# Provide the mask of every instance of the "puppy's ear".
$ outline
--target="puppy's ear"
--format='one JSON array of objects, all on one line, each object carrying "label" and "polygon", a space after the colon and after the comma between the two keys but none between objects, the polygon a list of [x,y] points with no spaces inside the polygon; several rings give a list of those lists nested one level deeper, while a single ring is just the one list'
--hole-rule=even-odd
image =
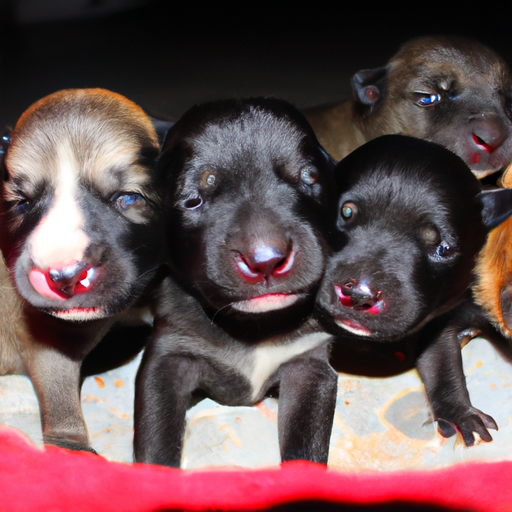
[{"label": "puppy's ear", "polygon": [[500,307],[502,316],[508,330],[512,330],[512,284],[506,282],[503,286],[500,292]]},{"label": "puppy's ear", "polygon": [[5,155],[7,151],[8,146],[10,142],[11,130],[6,130],[0,137],[0,180],[4,182],[7,178],[7,172],[4,163]]},{"label": "puppy's ear", "polygon": [[359,102],[370,107],[371,111],[381,102],[385,94],[386,85],[389,72],[389,66],[376,68],[361,70],[354,74],[351,80],[351,83],[354,96]]},{"label": "puppy's ear", "polygon": [[158,140],[161,148],[162,148],[169,130],[175,123],[177,121],[165,120],[157,119],[153,117],[149,117],[157,134]]},{"label": "puppy's ear", "polygon": [[512,189],[496,189],[483,191],[477,196],[482,204],[482,219],[485,227],[489,230],[495,227],[507,219],[512,213]]}]

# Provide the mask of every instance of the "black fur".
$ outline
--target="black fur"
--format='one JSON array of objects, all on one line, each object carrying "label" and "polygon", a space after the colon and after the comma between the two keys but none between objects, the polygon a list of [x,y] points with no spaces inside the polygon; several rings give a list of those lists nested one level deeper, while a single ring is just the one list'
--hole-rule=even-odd
[{"label": "black fur", "polygon": [[[456,424],[463,433],[466,444],[472,444],[473,430],[485,439],[491,438],[485,427],[496,426],[493,421],[479,415],[470,405],[465,385],[457,377],[445,372],[453,360],[460,359],[460,348],[447,338],[445,330],[452,320],[450,311],[459,304],[471,282],[475,258],[484,243],[488,227],[494,225],[494,219],[505,214],[500,207],[491,207],[489,203],[502,204],[503,191],[498,194],[482,192],[476,179],[461,159],[438,144],[399,135],[391,135],[378,138],[366,144],[341,161],[336,169],[339,197],[335,223],[338,232],[331,241],[334,251],[328,261],[322,285],[317,298],[318,315],[325,329],[337,337],[331,361],[335,368],[346,370],[350,363],[347,354],[374,351],[392,360],[396,354],[400,356],[396,369],[405,369],[413,365],[417,354],[422,354],[417,363],[436,419],[440,419],[440,431],[444,436],[449,431],[441,426],[441,417]],[[445,403],[438,396],[443,393],[452,395],[449,404],[460,403],[459,411],[447,417]]]},{"label": "black fur", "polygon": [[[282,460],[302,458],[326,464],[337,388],[337,376],[328,363],[329,337],[310,319],[315,293],[324,269],[325,249],[322,227],[333,188],[332,161],[321,148],[303,115],[284,101],[272,99],[222,101],[191,108],[168,133],[160,168],[167,176],[166,220],[172,278],[167,279],[161,287],[155,310],[155,333],[144,355],[136,383],[134,448],[136,460],[176,466],[180,464],[186,412],[194,395],[208,396],[226,405],[252,405],[270,393],[279,392],[279,437]],[[273,309],[265,306],[263,311],[253,310],[255,298],[269,294],[279,300],[296,298]],[[263,352],[271,355],[256,373],[255,367]]]}]

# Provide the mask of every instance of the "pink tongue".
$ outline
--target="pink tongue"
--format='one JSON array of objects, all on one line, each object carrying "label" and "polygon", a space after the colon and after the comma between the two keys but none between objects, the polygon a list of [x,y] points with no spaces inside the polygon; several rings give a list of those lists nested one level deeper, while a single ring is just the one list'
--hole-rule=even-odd
[{"label": "pink tongue", "polygon": [[48,282],[47,277],[45,273],[38,269],[33,269],[29,271],[29,280],[35,290],[42,296],[54,299],[65,300],[65,298],[60,295],[50,288]]}]

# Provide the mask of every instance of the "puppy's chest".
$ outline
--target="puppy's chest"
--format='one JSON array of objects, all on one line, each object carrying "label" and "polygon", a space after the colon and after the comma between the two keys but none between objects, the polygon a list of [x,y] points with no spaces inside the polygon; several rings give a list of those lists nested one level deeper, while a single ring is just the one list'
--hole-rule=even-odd
[{"label": "puppy's chest", "polygon": [[313,351],[312,357],[327,357],[331,336],[322,330],[315,320],[309,319],[294,331],[256,341],[243,341],[229,335],[210,320],[197,304],[187,299],[188,305],[180,300],[179,313],[173,308],[167,309],[166,321],[167,326],[159,337],[159,343],[165,343],[165,353],[172,356],[187,356],[196,361],[200,369],[200,388],[211,398],[228,405],[249,405],[263,398],[268,390],[279,382],[278,370],[281,366],[297,357]]}]

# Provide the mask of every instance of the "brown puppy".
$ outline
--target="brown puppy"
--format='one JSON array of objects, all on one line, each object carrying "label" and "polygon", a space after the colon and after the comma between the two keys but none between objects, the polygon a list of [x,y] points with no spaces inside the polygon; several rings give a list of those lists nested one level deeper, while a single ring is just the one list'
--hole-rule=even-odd
[{"label": "brown puppy", "polygon": [[[60,91],[44,98],[33,105],[23,114],[14,129],[5,154],[5,180],[3,184],[1,207],[2,211],[0,244],[18,295],[13,294],[12,287],[4,289],[8,301],[2,305],[16,321],[13,332],[2,342],[2,372],[25,372],[31,379],[40,403],[44,442],[70,448],[91,450],[80,404],[82,362],[116,322],[122,322],[128,311],[131,321],[137,316],[132,307],[141,305],[143,295],[155,278],[163,257],[160,247],[160,194],[154,171],[159,151],[158,137],[148,116],[136,105],[122,96],[102,89]],[[4,283],[9,277],[0,274]]]},{"label": "brown puppy", "polygon": [[[475,302],[488,312],[493,322],[505,336],[512,338],[512,218],[508,218],[500,225],[490,232],[486,244],[480,254],[476,268],[477,282],[474,288],[474,296]],[[512,188],[512,164],[502,175],[501,184],[506,188]]]},{"label": "brown puppy", "polygon": [[512,89],[512,75],[504,61],[489,48],[473,40],[440,36],[418,38],[405,43],[384,67],[359,71],[352,77],[353,99],[332,107],[310,109],[306,114],[322,145],[336,160],[340,160],[362,144],[381,135],[399,133],[425,139],[442,144],[462,158],[479,179],[503,168],[512,160],[512,125],[511,121]]}]

